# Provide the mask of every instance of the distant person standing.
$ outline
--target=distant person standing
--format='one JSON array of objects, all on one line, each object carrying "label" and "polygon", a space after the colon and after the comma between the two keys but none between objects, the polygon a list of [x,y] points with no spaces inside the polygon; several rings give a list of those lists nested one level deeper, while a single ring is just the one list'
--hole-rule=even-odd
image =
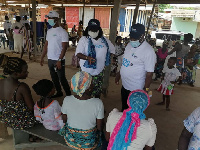
[{"label": "distant person standing", "polygon": [[7,39],[9,39],[10,30],[12,26],[12,24],[9,20],[9,17],[7,16],[5,16],[5,21],[3,25],[4,29],[4,33],[6,34]]},{"label": "distant person standing", "polygon": [[40,63],[42,67],[44,63],[44,58],[47,53],[48,60],[48,64],[52,80],[55,86],[57,93],[51,98],[59,97],[63,96],[63,93],[61,89],[61,85],[59,84],[62,84],[64,90],[67,96],[70,96],[71,94],[70,88],[68,84],[68,82],[65,75],[65,55],[68,45],[69,40],[67,32],[61,27],[59,25],[59,14],[55,11],[50,11],[48,15],[47,14],[48,19],[48,23],[53,27],[47,31],[47,35],[46,40],[41,58],[41,62]]},{"label": "distant person standing", "polygon": [[21,21],[24,26],[26,22],[27,23],[30,25],[30,23],[27,19],[27,15],[26,14],[23,18],[23,20]]},{"label": "distant person standing", "polygon": [[23,27],[22,23],[20,22],[21,18],[20,16],[16,16],[16,21],[12,26],[12,28],[11,33],[13,29],[14,33],[13,32],[14,43],[14,49],[16,53],[21,53],[22,51],[23,38],[23,34],[20,33],[20,31]]},{"label": "distant person standing", "polygon": [[130,41],[126,47],[124,53],[123,57],[122,64],[120,71],[117,73],[115,81],[116,84],[119,84],[120,77],[122,80],[122,86],[121,90],[122,104],[122,110],[126,109],[128,108],[127,101],[129,95],[131,91],[139,89],[143,89],[147,92],[148,92],[151,82],[153,74],[156,61],[156,55],[153,48],[144,40],[145,29],[144,25],[137,23],[139,24],[134,24],[131,28],[130,37]]}]

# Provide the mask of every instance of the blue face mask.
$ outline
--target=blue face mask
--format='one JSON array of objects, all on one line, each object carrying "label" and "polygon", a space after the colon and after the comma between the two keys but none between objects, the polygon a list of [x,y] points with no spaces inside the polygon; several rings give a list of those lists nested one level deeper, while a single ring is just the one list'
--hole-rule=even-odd
[{"label": "blue face mask", "polygon": [[130,41],[131,46],[134,48],[135,48],[139,47],[141,43],[140,44],[139,40],[135,41]]},{"label": "blue face mask", "polygon": [[55,24],[54,19],[48,19],[49,26],[50,25],[53,27],[56,23]]}]

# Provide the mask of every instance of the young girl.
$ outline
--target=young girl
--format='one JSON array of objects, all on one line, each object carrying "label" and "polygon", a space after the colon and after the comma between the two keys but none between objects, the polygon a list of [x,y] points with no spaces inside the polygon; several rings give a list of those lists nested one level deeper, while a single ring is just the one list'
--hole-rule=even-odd
[{"label": "young girl", "polygon": [[176,57],[171,57],[168,61],[167,67],[168,65],[168,67],[163,69],[163,74],[161,78],[162,79],[163,79],[161,84],[159,88],[158,89],[159,92],[160,90],[163,95],[163,102],[158,103],[157,105],[165,105],[165,98],[166,100],[166,110],[169,111],[170,111],[169,107],[170,101],[170,95],[174,94],[173,93],[173,89],[174,85],[176,82],[177,77],[179,77],[179,81],[181,78],[181,74],[178,69],[173,66],[175,65],[177,60]]},{"label": "young girl", "polygon": [[38,81],[37,83],[33,85],[33,88],[36,93],[36,94],[41,96],[40,101],[36,102],[35,106],[34,107],[34,114],[37,120],[43,124],[46,129],[55,131],[61,129],[64,125],[63,121],[61,117],[61,108],[58,102],[59,101],[53,100],[52,101],[51,96],[54,95],[55,91],[55,89],[52,81],[45,79]]}]

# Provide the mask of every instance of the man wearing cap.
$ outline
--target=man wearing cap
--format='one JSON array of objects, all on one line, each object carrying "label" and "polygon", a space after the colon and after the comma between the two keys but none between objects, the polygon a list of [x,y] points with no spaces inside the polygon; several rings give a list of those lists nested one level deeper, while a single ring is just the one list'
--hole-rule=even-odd
[{"label": "man wearing cap", "polygon": [[110,65],[111,61],[111,54],[115,54],[115,50],[114,46],[111,42],[111,41],[104,37],[103,34],[102,28],[100,26],[100,22],[96,19],[91,19],[88,23],[88,25],[85,30],[83,34],[83,36],[79,41],[78,46],[77,46],[75,55],[80,59],[80,64],[81,70],[86,72],[92,75],[93,79],[92,81],[93,83],[93,89],[92,96],[99,98],[101,94],[104,75],[104,70],[106,66]]},{"label": "man wearing cap", "polygon": [[61,27],[59,25],[59,21],[58,23],[59,18],[59,14],[55,11],[50,11],[48,15],[47,14],[48,19],[48,23],[53,27],[47,31],[46,41],[45,43],[43,52],[41,58],[41,63],[40,61],[41,66],[43,66],[44,60],[45,55],[47,54],[48,60],[48,64],[52,80],[55,86],[57,93],[51,98],[59,97],[63,96],[63,92],[62,92],[60,83],[61,83],[65,92],[67,96],[71,95],[70,86],[69,88],[68,82],[65,76],[65,54],[68,46],[68,42],[69,40],[67,32]]},{"label": "man wearing cap", "polygon": [[121,77],[122,81],[121,95],[122,99],[122,111],[128,108],[127,101],[130,92],[134,90],[141,89],[146,90],[144,91],[148,92],[151,82],[153,74],[156,61],[156,55],[153,48],[145,41],[144,37],[145,31],[145,27],[141,24],[134,24],[131,28],[130,37],[130,41],[125,49],[124,55],[123,58],[123,62],[120,71],[117,73],[115,81],[117,85],[118,84]]}]

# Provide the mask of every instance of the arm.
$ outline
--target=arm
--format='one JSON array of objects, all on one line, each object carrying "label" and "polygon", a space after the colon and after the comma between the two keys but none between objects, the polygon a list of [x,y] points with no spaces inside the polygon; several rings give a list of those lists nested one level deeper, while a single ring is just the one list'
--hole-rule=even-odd
[{"label": "arm", "polygon": [[152,80],[153,72],[147,72],[146,76],[144,89],[146,90],[146,88],[149,88]]},{"label": "arm", "polygon": [[24,83],[22,83],[20,87],[21,91],[20,89],[20,94],[22,95],[23,99],[25,102],[25,103],[29,109],[29,110],[34,111],[34,102],[32,98],[31,91],[28,85]]},{"label": "arm", "polygon": [[67,121],[67,115],[66,114],[62,114],[63,123],[66,123]]},{"label": "arm", "polygon": [[117,72],[115,79],[115,82],[118,86],[119,84],[119,82],[121,78],[120,72],[121,71]]},{"label": "arm", "polygon": [[182,50],[181,49],[181,44],[179,44],[176,46],[169,52],[166,54],[170,55],[174,52]]},{"label": "arm", "polygon": [[178,146],[178,150],[187,150],[188,148],[188,147],[190,140],[191,136],[192,138],[192,133],[190,133],[184,126],[184,130],[183,128],[181,135],[179,139]]},{"label": "arm", "polygon": [[152,150],[152,147],[150,147],[146,145],[144,149],[145,150]]},{"label": "arm", "polygon": [[44,57],[45,57],[47,53],[48,41],[46,40],[42,54],[40,64],[42,67],[44,63]]},{"label": "arm", "polygon": [[[61,53],[59,57],[59,59],[63,59],[64,55],[65,56],[68,45],[69,45],[68,42],[62,42],[62,49]],[[62,66],[61,65],[61,61],[57,61],[56,65],[58,69],[59,70],[60,70]]]},{"label": "arm", "polygon": [[79,53],[76,55],[79,59],[88,60],[90,64],[95,62],[96,60],[93,58],[89,56],[87,56],[81,53]]},{"label": "arm", "polygon": [[103,126],[104,122],[104,119],[96,119],[97,123],[97,128],[99,131],[103,131],[103,128],[104,124]]},{"label": "arm", "polygon": [[106,133],[105,137],[107,142],[109,142],[110,136],[110,132],[105,131],[107,132]]}]

